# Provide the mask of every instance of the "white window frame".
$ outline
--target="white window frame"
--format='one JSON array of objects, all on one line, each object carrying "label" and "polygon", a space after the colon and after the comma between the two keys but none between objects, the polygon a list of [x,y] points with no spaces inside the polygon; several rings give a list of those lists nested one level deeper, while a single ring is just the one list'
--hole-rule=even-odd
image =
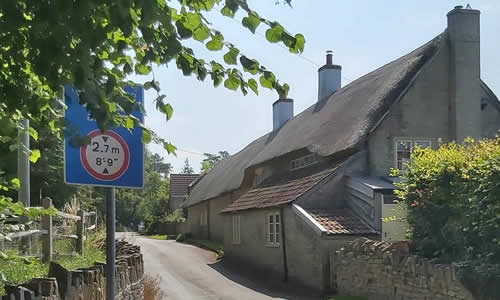
[{"label": "white window frame", "polygon": [[266,226],[266,232],[267,246],[270,247],[279,247],[280,245],[281,233],[282,235],[281,228],[281,217],[279,212],[274,212],[267,215]]},{"label": "white window frame", "polygon": [[208,214],[207,210],[204,209],[201,213],[200,216],[200,226],[207,226],[208,224]]},{"label": "white window frame", "polygon": [[398,144],[402,142],[409,142],[410,144],[410,156],[416,146],[415,145],[415,144],[420,143],[428,143],[428,148],[432,147],[432,139],[428,138],[417,138],[399,137],[394,139],[394,168],[401,171],[404,171],[404,163],[401,168],[402,169],[398,168]]},{"label": "white window frame", "polygon": [[241,242],[241,220],[241,216],[239,215],[232,215],[232,244],[240,244]]},{"label": "white window frame", "polygon": [[[318,162],[317,157],[315,154],[310,154],[303,156],[293,160],[290,163],[290,169],[291,171],[307,167],[308,166],[312,165]],[[308,163],[307,160],[310,159],[310,160]]]}]

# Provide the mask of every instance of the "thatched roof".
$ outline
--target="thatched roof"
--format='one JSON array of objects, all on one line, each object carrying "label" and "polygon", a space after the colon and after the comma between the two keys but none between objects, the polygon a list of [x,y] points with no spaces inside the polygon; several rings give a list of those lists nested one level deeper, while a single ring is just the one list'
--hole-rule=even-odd
[{"label": "thatched roof", "polygon": [[254,141],[239,152],[221,161],[193,187],[187,200],[182,206],[187,207],[239,188],[247,168],[300,149],[307,149],[322,156],[329,156],[340,152],[353,151],[364,141],[370,130],[383,116],[420,70],[436,52],[440,46],[445,32],[414,51],[354,81],[323,100],[316,103],[284,124],[281,128],[267,134]]}]

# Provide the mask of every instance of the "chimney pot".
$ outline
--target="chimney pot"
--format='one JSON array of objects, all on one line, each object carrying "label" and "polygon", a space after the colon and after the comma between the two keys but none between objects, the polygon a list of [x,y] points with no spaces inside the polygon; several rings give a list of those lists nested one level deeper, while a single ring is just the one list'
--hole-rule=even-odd
[{"label": "chimney pot", "polygon": [[333,56],[332,52],[334,51],[329,50],[325,52],[327,53],[326,57],[326,65],[332,65],[333,63]]},{"label": "chimney pot", "polygon": [[326,56],[326,64],[318,69],[318,102],[329,96],[341,88],[341,66],[333,64],[333,55],[331,50],[328,50]]}]

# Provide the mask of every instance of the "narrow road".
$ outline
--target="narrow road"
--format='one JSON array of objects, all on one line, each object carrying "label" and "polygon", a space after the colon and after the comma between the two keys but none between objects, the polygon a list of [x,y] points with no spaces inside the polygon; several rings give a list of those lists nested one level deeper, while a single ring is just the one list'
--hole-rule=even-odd
[{"label": "narrow road", "polygon": [[[140,246],[143,254],[145,266],[145,273],[161,276],[161,288],[166,294],[166,300],[215,299],[256,300],[279,299],[312,300],[316,298],[309,296],[298,296],[296,291],[292,296],[290,289],[286,288],[286,292],[280,292],[275,288],[261,286],[264,284],[257,284],[255,280],[251,280],[240,274],[230,270],[221,263],[216,261],[215,253],[173,241],[156,240],[126,233],[126,239],[135,244]],[[123,233],[116,236],[123,239]]]}]

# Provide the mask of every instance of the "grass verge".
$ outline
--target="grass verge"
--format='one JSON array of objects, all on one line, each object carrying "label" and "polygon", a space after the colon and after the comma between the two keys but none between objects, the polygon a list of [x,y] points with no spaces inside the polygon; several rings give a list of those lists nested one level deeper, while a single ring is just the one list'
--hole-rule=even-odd
[{"label": "grass verge", "polygon": [[166,240],[168,239],[167,235],[147,235],[149,236],[145,236],[152,239],[161,240]]},{"label": "grass verge", "polygon": [[[49,264],[42,262],[41,258],[31,257],[23,257],[17,256],[18,252],[14,250],[7,250],[2,252],[7,253],[7,257],[0,256],[0,296],[5,295],[5,285],[17,285],[28,282],[33,278],[42,278],[48,275]],[[54,253],[53,261],[61,265],[68,270],[73,270],[79,268],[83,268],[91,266],[96,262],[105,262],[105,254],[96,241],[101,239],[90,235],[85,244],[84,255],[76,255],[73,240],[58,240],[54,241]],[[35,249],[39,245],[34,245]],[[57,255],[62,253],[66,255]]]},{"label": "grass verge", "polygon": [[215,241],[209,240],[204,240],[188,239],[184,242],[191,244],[200,248],[212,251],[216,253],[217,253],[218,258],[221,258],[223,256],[224,252],[223,244]]}]

